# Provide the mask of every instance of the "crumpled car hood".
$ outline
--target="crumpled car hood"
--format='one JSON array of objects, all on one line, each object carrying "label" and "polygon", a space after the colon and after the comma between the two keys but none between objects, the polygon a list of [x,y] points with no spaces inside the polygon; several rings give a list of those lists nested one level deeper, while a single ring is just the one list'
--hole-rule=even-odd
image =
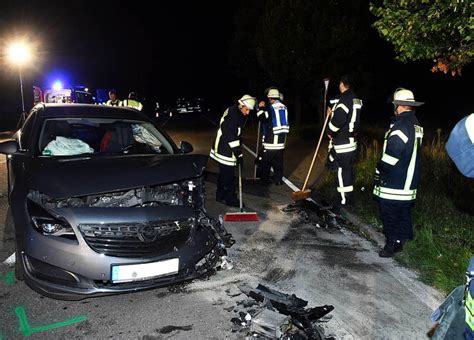
[{"label": "crumpled car hood", "polygon": [[126,156],[102,158],[79,159],[73,160],[69,159],[37,158],[28,166],[28,185],[30,189],[34,189],[55,199],[62,199],[70,197],[104,193],[130,189],[144,186],[164,184],[201,176],[207,161],[207,156],[201,155],[142,155],[138,156]]}]

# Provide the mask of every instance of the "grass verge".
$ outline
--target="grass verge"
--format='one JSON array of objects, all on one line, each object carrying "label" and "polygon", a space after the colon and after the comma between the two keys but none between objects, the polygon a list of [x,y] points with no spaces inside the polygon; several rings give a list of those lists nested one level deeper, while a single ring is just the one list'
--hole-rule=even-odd
[{"label": "grass verge", "polygon": [[[457,286],[465,282],[464,274],[470,259],[474,252],[474,181],[463,177],[457,170],[445,152],[443,139],[439,130],[437,134],[428,143],[424,142],[421,167],[421,179],[416,204],[413,210],[414,240],[407,243],[402,253],[395,258],[400,262],[419,272],[421,280],[447,293]],[[372,131],[370,139],[360,142],[359,159],[355,167],[356,176],[355,187],[355,212],[365,222],[382,231],[382,225],[378,215],[378,207],[372,196],[372,182],[375,166],[379,158],[380,149],[377,140],[381,141],[382,137],[379,133]],[[326,173],[318,185],[326,195],[334,197],[333,184],[335,180],[332,173]]]}]

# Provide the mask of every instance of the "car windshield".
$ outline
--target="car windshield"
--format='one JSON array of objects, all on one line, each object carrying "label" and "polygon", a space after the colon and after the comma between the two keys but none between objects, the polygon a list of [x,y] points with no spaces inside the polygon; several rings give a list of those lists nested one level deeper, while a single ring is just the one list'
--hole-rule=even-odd
[{"label": "car windshield", "polygon": [[151,123],[143,121],[106,118],[55,118],[45,120],[42,127],[38,145],[39,153],[44,156],[72,156],[89,154],[94,155],[124,154],[173,154],[173,148],[170,143]]}]

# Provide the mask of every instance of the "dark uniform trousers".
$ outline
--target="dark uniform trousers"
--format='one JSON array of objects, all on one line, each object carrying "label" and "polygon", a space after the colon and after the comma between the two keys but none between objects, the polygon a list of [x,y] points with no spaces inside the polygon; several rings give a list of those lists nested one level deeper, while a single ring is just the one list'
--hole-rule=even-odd
[{"label": "dark uniform trousers", "polygon": [[333,203],[338,209],[342,206],[353,204],[353,185],[354,171],[353,167],[356,157],[356,151],[353,152],[341,153],[337,153],[333,152],[331,153],[335,160],[331,165],[331,170],[333,170],[336,174],[335,178],[336,182],[337,200]]},{"label": "dark uniform trousers", "polygon": [[270,170],[272,166],[274,173],[273,176],[273,182],[281,182],[283,175],[283,159],[284,149],[276,150],[270,150],[264,149],[259,158],[261,157],[258,162],[257,173],[257,177],[263,180],[270,180]]},{"label": "dark uniform trousers", "polygon": [[219,172],[217,184],[216,200],[220,201],[221,200],[225,200],[228,202],[232,202],[238,200],[235,191],[235,184],[234,171],[235,167],[222,164],[223,163],[219,163]]},{"label": "dark uniform trousers", "polygon": [[380,199],[379,202],[379,209],[380,215],[384,228],[384,233],[388,241],[389,240],[399,240],[404,241],[413,239],[413,230],[411,214],[411,209],[413,205],[413,201],[400,201]]}]

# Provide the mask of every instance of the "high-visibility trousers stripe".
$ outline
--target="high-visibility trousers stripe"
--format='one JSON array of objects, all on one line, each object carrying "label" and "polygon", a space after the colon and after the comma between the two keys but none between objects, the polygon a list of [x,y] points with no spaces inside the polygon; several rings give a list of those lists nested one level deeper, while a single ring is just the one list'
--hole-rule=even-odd
[{"label": "high-visibility trousers stripe", "polygon": [[391,200],[404,201],[408,201],[415,200],[416,198],[417,191],[416,189],[410,190],[396,189],[388,188],[377,186],[375,186],[373,192],[374,195],[381,198]]}]

